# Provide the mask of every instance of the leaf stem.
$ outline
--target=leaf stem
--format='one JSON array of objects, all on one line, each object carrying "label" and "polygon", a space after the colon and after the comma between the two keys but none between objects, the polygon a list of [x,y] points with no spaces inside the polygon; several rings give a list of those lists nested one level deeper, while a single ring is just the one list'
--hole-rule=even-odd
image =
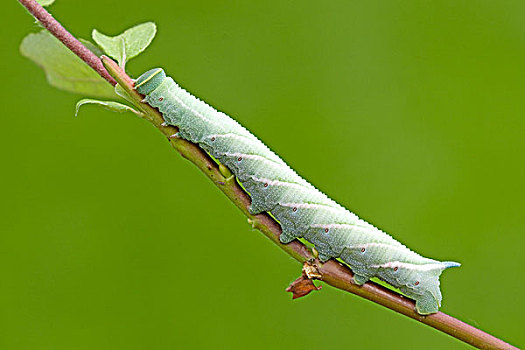
[{"label": "leaf stem", "polygon": [[[86,48],[64,28],[43,8],[34,0],[19,0],[49,31],[96,71],[112,85],[120,84],[132,99],[135,106],[139,108],[146,114],[146,118],[167,137],[170,143],[180,154],[198,167],[249,219],[253,227],[260,231],[283,250],[301,263],[313,258],[310,249],[302,243],[296,240],[288,244],[281,244],[279,238],[281,231],[280,225],[268,214],[253,215],[249,213],[248,208],[251,202],[249,195],[242,189],[236,181],[232,181],[225,177],[221,171],[218,164],[204,151],[195,144],[177,137],[169,138],[177,132],[177,127],[163,125],[163,117],[157,110],[142,102],[143,96],[134,90],[134,82],[117,63],[106,56],[102,56],[102,61]],[[480,349],[517,349],[517,348],[493,336],[442,312],[426,316],[415,313],[414,302],[390,290],[372,282],[367,282],[362,287],[353,283],[353,274],[349,268],[334,260],[330,260],[323,264],[316,260],[324,282],[337,288],[360,296],[436,329]]]}]

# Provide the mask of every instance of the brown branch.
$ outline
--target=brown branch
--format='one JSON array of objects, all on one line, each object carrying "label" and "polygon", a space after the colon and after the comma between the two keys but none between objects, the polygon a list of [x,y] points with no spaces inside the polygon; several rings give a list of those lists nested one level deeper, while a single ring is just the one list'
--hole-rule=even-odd
[{"label": "brown branch", "polygon": [[[102,60],[106,69],[94,69],[113,85],[117,82],[123,87],[134,101],[135,106],[139,108],[146,114],[146,118],[166,136],[171,144],[180,154],[198,167],[247,217],[252,226],[262,232],[284,251],[302,263],[313,258],[310,249],[300,242],[296,240],[288,244],[281,244],[279,240],[281,229],[280,224],[267,214],[251,215],[248,210],[251,200],[249,196],[239,185],[234,178],[227,176],[218,165],[209,155],[196,145],[181,138],[169,138],[178,131],[174,126],[163,126],[163,117],[157,110],[142,102],[143,96],[137,93],[133,87],[133,80],[113,61],[103,55]],[[368,282],[362,286],[356,285],[353,281],[353,274],[349,268],[332,259],[323,264],[316,259],[315,263],[324,282],[337,288],[355,294],[400,313],[481,349],[518,349],[513,346],[497,338],[446,314],[441,312],[426,316],[419,315],[415,311],[415,306],[413,301],[375,283]],[[71,42],[78,42],[40,6],[33,0],[19,0],[37,19],[46,19],[45,27],[70,48]],[[103,65],[100,59],[92,54],[79,54],[77,50],[71,50],[92,67],[99,67]],[[106,78],[108,71],[115,80]],[[78,49],[79,43],[72,46]]]},{"label": "brown branch", "polygon": [[48,12],[38,3],[34,0],[18,0],[45,28],[81,59],[85,62],[101,76],[114,86],[116,85],[116,81],[112,76],[108,74],[101,61],[95,54],[88,49],[78,40],[65,29],[59,22],[54,19],[52,15]]}]

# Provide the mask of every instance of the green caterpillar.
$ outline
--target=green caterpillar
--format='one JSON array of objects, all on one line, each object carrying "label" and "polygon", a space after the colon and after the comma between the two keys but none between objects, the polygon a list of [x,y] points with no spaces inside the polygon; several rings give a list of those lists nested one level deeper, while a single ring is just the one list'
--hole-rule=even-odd
[{"label": "green caterpillar", "polygon": [[233,119],[203,102],[180,87],[158,67],[145,73],[136,80],[135,89],[145,96],[144,101],[161,112],[167,124],[179,127],[178,136],[197,144],[231,170],[251,196],[252,202],[249,211],[253,213],[270,212],[279,222],[282,228],[281,242],[285,244],[302,237],[313,244],[319,253],[320,260],[325,261],[331,258],[338,258],[352,267],[356,284],[363,284],[371,278],[376,277],[396,287],[416,301],[416,311],[421,314],[429,314],[437,312],[442,300],[439,284],[439,277],[444,269],[461,265],[455,262],[442,262],[426,258],[410,250],[387,234],[361,219],[326,196],[298,175],[282,160],[252,134]]}]

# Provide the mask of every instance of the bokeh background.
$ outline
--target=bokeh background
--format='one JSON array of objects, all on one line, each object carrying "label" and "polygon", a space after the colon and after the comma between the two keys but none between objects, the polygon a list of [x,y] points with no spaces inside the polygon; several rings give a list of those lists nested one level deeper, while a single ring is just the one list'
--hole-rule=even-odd
[{"label": "bokeh background", "polygon": [[[163,66],[180,84],[218,108],[237,118],[317,187],[418,252],[437,259],[461,261],[463,267],[446,271],[442,277],[443,311],[519,346],[525,345],[523,258],[525,90],[525,3],[521,1],[263,1],[92,0],[88,1],[59,0],[49,9],[75,35],[88,39],[93,28],[112,36],[137,23],[153,19],[160,30],[149,51],[128,64],[128,71],[135,76],[154,66]],[[41,70],[17,51],[25,34],[38,29],[33,20],[15,0],[2,1],[3,25],[0,148],[0,349],[320,349],[350,348],[361,349],[463,349],[469,347],[430,328],[360,298],[328,287],[294,302],[284,290],[298,275],[301,266],[247,224],[245,217],[193,166],[181,158],[152,126],[130,114],[115,114],[89,105],[74,119],[77,96],[49,87]]]}]

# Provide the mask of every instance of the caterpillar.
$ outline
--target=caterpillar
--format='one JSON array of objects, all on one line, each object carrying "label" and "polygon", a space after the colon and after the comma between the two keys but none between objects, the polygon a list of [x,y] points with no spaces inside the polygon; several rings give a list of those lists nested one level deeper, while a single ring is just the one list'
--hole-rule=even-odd
[{"label": "caterpillar", "polygon": [[423,315],[437,312],[441,304],[442,296],[439,286],[439,277],[446,268],[460,266],[459,263],[448,261],[443,262],[423,257],[412,251],[389,235],[363,220],[328,197],[302,178],[255,136],[233,119],[190,94],[182,88],[159,67],[143,73],[135,82],[135,90],[145,96],[144,101],[161,112],[166,124],[178,127],[177,136],[195,143],[232,171],[253,200],[249,209],[252,214],[267,212],[277,219],[282,229],[280,240],[284,245],[300,237],[314,245],[320,260],[324,262],[331,258],[340,259],[351,267],[354,273],[354,281],[361,286],[372,277],[376,277],[399,289],[402,293],[415,300],[416,311]]}]

